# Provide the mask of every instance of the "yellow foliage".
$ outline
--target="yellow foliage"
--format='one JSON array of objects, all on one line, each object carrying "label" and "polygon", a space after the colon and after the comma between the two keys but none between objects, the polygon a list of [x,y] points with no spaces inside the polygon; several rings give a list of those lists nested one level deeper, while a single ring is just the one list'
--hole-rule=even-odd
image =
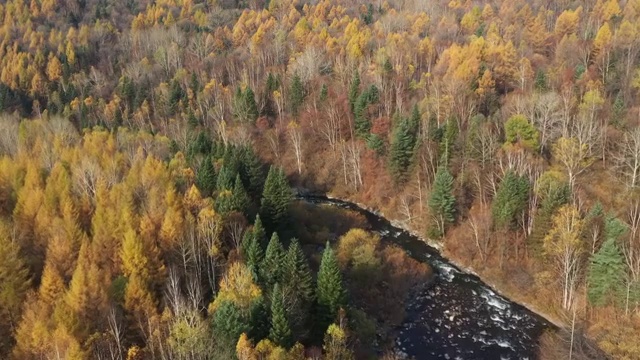
[{"label": "yellow foliage", "polygon": [[209,307],[209,312],[212,313],[225,301],[229,301],[236,305],[239,309],[248,309],[254,301],[258,299],[262,294],[261,289],[253,281],[253,276],[250,270],[243,264],[238,261],[230,265],[220,282],[218,295]]}]

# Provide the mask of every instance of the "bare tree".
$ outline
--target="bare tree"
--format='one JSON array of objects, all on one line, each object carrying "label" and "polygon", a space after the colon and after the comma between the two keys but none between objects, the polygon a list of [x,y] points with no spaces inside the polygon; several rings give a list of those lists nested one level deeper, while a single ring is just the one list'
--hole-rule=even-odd
[{"label": "bare tree", "polygon": [[626,184],[628,188],[635,188],[640,180],[640,128],[636,128],[632,131],[624,134],[624,137],[621,146],[621,150],[616,158],[616,162],[621,172],[626,180]]},{"label": "bare tree", "polygon": [[302,143],[302,130],[299,124],[291,120],[287,127],[288,134],[294,149],[295,153],[297,166],[298,174],[301,174],[302,166],[302,151],[301,147]]},{"label": "bare tree", "polygon": [[556,137],[560,135],[562,119],[561,102],[561,98],[556,92],[550,92],[536,96],[533,109],[533,116],[530,117],[533,121],[540,133],[540,141],[541,149],[544,150],[550,142],[554,141]]}]

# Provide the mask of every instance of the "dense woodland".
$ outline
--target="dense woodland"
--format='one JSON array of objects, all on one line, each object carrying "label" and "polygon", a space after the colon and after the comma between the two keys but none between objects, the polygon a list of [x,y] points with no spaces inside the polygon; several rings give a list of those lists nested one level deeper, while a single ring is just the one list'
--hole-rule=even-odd
[{"label": "dense woodland", "polygon": [[[428,269],[360,228],[367,225],[353,214],[318,213],[292,201],[290,185],[360,201],[440,244],[446,255],[471,268],[513,298],[526,303],[566,329],[544,337],[540,345],[542,358],[589,357],[597,347],[615,359],[640,359],[640,39],[640,0],[351,1],[257,0],[240,1],[206,0],[8,0],[0,5],[0,270],[1,356],[17,358],[199,359],[236,357],[240,359],[318,358],[343,359],[380,356],[401,316],[408,289],[428,279]],[[323,218],[336,228],[325,228],[311,220]]]}]

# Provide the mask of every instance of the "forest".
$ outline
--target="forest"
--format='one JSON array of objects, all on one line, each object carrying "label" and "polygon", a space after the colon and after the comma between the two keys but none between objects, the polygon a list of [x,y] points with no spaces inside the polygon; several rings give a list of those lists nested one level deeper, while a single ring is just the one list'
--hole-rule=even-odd
[{"label": "forest", "polygon": [[339,359],[391,357],[390,343],[412,288],[429,280],[431,270],[369,231],[357,214],[307,207],[293,199],[293,189],[324,193],[365,204],[437,244],[445,255],[477,273],[496,288],[554,322],[561,329],[540,339],[540,358],[595,358],[599,350],[616,359],[640,359],[640,42],[640,0],[376,0],[8,0],[0,3],[0,358],[33,359]]}]

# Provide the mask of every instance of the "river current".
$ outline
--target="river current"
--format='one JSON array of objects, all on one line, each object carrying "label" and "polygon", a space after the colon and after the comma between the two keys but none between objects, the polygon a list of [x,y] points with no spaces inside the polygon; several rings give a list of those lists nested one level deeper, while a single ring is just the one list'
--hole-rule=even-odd
[{"label": "river current", "polygon": [[396,351],[410,358],[421,359],[514,359],[536,359],[538,351],[538,339],[545,329],[552,329],[553,325],[538,315],[498,294],[483,282],[478,276],[465,272],[449,262],[438,251],[419,238],[404,230],[393,225],[386,219],[352,203],[319,196],[305,196],[302,200],[310,203],[336,206],[358,212],[364,216],[371,226],[370,230],[380,234],[383,241],[390,241],[404,248],[411,256],[420,261],[428,263],[436,272],[433,282],[414,295],[406,310],[405,320],[398,330],[398,336],[395,343]]}]

